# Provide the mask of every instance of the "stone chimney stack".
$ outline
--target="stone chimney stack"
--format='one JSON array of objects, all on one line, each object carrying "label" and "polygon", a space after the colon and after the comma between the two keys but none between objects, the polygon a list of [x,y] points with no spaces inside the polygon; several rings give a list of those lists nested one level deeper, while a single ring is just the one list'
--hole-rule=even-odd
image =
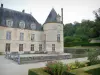
[{"label": "stone chimney stack", "polygon": [[1,2],[1,8],[3,8],[3,4]]},{"label": "stone chimney stack", "polygon": [[63,23],[63,8],[61,8],[61,15],[62,25]]},{"label": "stone chimney stack", "polygon": [[22,10],[23,13],[25,13],[25,10]]}]

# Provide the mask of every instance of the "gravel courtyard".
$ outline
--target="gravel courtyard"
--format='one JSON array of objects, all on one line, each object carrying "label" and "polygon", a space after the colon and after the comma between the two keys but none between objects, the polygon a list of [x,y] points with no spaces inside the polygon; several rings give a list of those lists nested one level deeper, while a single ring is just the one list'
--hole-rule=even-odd
[{"label": "gravel courtyard", "polygon": [[[19,65],[15,62],[11,60],[6,59],[4,56],[0,56],[0,75],[28,75],[28,70],[32,68],[36,68],[43,67],[45,66],[46,62],[40,62],[36,63],[26,64]],[[74,62],[75,60],[82,61],[80,62],[85,61],[88,59],[86,57],[84,58],[70,59],[63,60],[59,60],[62,61],[63,63],[67,63]]]}]

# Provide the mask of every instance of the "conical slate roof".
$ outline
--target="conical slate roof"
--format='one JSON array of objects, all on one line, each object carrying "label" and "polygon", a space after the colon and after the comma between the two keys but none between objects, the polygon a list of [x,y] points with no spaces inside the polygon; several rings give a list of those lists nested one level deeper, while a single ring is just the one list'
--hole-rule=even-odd
[{"label": "conical slate roof", "polygon": [[45,22],[45,23],[49,23],[53,22],[56,23],[57,21],[57,14],[54,8],[53,7],[47,18]]}]

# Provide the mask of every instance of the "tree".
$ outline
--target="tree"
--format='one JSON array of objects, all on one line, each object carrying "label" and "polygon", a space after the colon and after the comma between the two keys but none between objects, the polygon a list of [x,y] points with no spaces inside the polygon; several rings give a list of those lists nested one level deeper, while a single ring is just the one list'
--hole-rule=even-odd
[{"label": "tree", "polygon": [[98,9],[97,10],[92,13],[94,13],[96,18],[95,21],[95,25],[94,30],[96,33],[96,37],[99,37],[100,35],[100,8]]},{"label": "tree", "polygon": [[69,23],[65,25],[64,28],[64,36],[73,36],[74,32],[75,32],[74,27],[72,23]]}]

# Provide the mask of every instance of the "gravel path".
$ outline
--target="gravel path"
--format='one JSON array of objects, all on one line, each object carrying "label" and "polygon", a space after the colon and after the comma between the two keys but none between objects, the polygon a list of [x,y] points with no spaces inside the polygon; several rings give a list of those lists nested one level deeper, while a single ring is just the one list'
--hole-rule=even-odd
[{"label": "gravel path", "polygon": [[[45,66],[46,62],[41,62],[29,64],[25,64],[19,65],[15,62],[11,60],[9,60],[5,58],[3,57],[5,56],[0,56],[0,75],[28,75],[28,70],[32,68],[36,68],[43,67]],[[76,60],[81,61],[82,62],[87,60],[86,56],[85,58],[69,59],[63,60],[59,60],[62,61],[64,63],[76,62],[74,61]]]}]

